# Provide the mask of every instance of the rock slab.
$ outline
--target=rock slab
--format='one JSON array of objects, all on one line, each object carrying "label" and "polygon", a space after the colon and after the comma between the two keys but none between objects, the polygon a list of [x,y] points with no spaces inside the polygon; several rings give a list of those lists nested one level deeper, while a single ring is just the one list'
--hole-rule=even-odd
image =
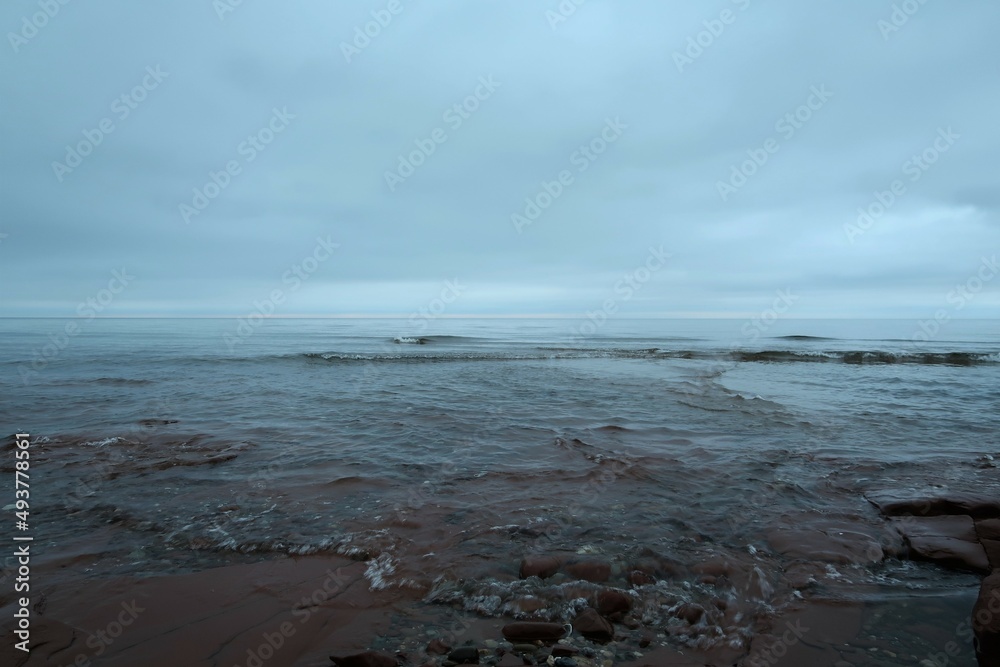
[{"label": "rock slab", "polygon": [[920,559],[935,562],[954,568],[986,573],[991,571],[985,548],[980,544],[974,520],[969,516],[955,515],[943,515],[930,517],[893,519],[893,523],[906,540],[911,550],[911,556]]}]

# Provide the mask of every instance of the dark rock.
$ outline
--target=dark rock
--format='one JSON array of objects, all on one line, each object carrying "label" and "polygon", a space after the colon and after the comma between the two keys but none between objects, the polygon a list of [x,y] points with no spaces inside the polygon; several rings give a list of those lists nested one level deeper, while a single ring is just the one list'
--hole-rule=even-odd
[{"label": "dark rock", "polygon": [[427,644],[426,651],[427,653],[437,655],[444,655],[451,651],[451,647],[440,639],[436,638]]},{"label": "dark rock", "polygon": [[398,661],[396,657],[385,654],[372,651],[368,651],[362,653],[341,657],[330,656],[331,661],[338,667],[398,667]]},{"label": "dark rock", "polygon": [[1000,517],[1000,499],[993,496],[983,496],[974,494],[958,493],[941,496],[915,496],[911,494],[892,491],[866,493],[866,497],[884,516],[898,516],[909,515],[926,517],[948,515],[966,515],[979,519]]},{"label": "dark rock", "polygon": [[580,651],[574,647],[560,644],[552,647],[551,655],[555,657],[571,657],[577,655]]},{"label": "dark rock", "polygon": [[575,617],[572,623],[574,629],[587,638],[602,641],[610,641],[614,635],[614,630],[612,625],[608,620],[604,618],[594,608],[587,608]]},{"label": "dark rock", "polygon": [[705,613],[705,609],[698,604],[687,603],[680,605],[676,612],[676,616],[686,621],[691,625],[695,625],[701,620]]},{"label": "dark rock", "polygon": [[728,560],[720,556],[720,557],[707,560],[692,566],[691,570],[697,574],[715,577],[732,575],[732,566]]},{"label": "dark rock", "polygon": [[553,667],[577,667],[578,665],[577,661],[569,657],[560,657],[555,659],[553,663]]},{"label": "dark rock", "polygon": [[972,621],[977,640],[977,656],[981,667],[995,667],[1000,664],[1000,571],[996,571],[991,575],[985,578],[982,582],[978,598],[973,610]]},{"label": "dark rock", "polygon": [[561,559],[554,556],[528,556],[522,560],[519,571],[519,577],[523,579],[533,576],[535,576],[545,579],[555,575],[561,565]]},{"label": "dark rock", "polygon": [[1000,519],[984,519],[976,522],[976,528],[977,534],[980,540],[1000,540]]},{"label": "dark rock", "polygon": [[640,648],[645,648],[649,646],[652,642],[652,636],[648,632],[644,632],[639,640],[638,644]]},{"label": "dark rock", "polygon": [[480,664],[480,655],[478,649],[475,647],[461,647],[455,649],[449,653],[448,658],[451,661],[457,664]]},{"label": "dark rock", "polygon": [[985,551],[991,568],[995,570],[1000,569],[1000,540],[981,540],[981,544]]},{"label": "dark rock", "polygon": [[907,541],[913,558],[931,561],[954,568],[982,572],[990,572],[989,562],[983,546],[979,543],[974,522],[969,516],[934,516],[936,517],[893,519],[894,524]]},{"label": "dark rock", "polygon": [[502,627],[502,634],[510,642],[529,642],[537,640],[546,641],[555,641],[566,635],[566,629],[560,624],[541,622],[516,622]]},{"label": "dark rock", "polygon": [[633,602],[631,597],[621,591],[613,589],[605,589],[597,593],[595,606],[599,613],[605,616],[612,616],[616,614],[623,614],[627,613],[631,610]]},{"label": "dark rock", "polygon": [[639,557],[629,565],[629,570],[639,571],[653,576],[658,579],[680,578],[686,576],[688,570],[682,563],[648,548],[643,550]]},{"label": "dark rock", "polygon": [[1000,519],[984,519],[976,522],[976,531],[980,541],[986,552],[990,565],[994,569],[1000,569]]},{"label": "dark rock", "polygon": [[631,585],[636,586],[648,585],[656,582],[656,578],[650,574],[639,570],[633,570],[627,575],[627,579]]},{"label": "dark rock", "polygon": [[601,583],[606,582],[610,579],[611,573],[611,566],[607,562],[592,560],[578,561],[566,565],[565,569],[568,574],[578,579],[589,581],[595,583]]}]

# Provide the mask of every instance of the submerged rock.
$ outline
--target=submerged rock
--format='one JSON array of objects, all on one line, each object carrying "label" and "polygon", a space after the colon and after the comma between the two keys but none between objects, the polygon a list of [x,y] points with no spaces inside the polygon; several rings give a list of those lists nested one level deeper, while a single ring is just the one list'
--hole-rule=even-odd
[{"label": "submerged rock", "polygon": [[587,608],[575,617],[572,623],[574,629],[587,638],[602,641],[608,641],[612,639],[614,635],[614,630],[612,625],[608,620],[604,618],[594,608]]},{"label": "submerged rock", "polygon": [[611,565],[605,562],[594,560],[582,560],[568,564],[565,568],[566,572],[575,578],[595,583],[603,583],[608,581],[611,576]]},{"label": "submerged rock", "polygon": [[595,606],[599,613],[605,616],[612,616],[616,614],[624,614],[629,612],[632,607],[632,598],[621,591],[613,589],[605,589],[597,593]]},{"label": "submerged rock", "polygon": [[819,561],[842,564],[857,563],[869,564],[883,561],[885,553],[877,536],[872,534],[878,532],[856,520],[842,519],[810,518],[804,526],[787,527],[782,526],[769,529],[766,534],[767,541],[775,551],[787,557],[809,561]]},{"label": "submerged rock", "polygon": [[444,655],[451,651],[451,647],[440,639],[436,638],[429,642],[426,648],[426,652],[429,654]]},{"label": "submerged rock", "polygon": [[519,577],[523,579],[534,576],[545,579],[556,574],[561,564],[561,559],[554,556],[528,556],[522,560],[519,571]]},{"label": "submerged rock", "polygon": [[967,515],[977,519],[994,518],[1000,517],[1000,498],[964,493],[957,493],[940,496],[919,496],[893,491],[881,491],[866,494],[866,498],[885,516],[900,516],[909,515],[926,517],[948,515]]}]

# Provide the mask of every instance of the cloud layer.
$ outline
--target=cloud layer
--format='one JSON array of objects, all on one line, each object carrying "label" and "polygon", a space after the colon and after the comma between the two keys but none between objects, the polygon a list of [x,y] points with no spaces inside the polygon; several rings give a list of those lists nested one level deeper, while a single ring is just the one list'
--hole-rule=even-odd
[{"label": "cloud layer", "polygon": [[[4,209],[0,224],[1,315],[72,315],[121,271],[135,276],[101,314],[244,315],[278,289],[285,297],[276,314],[411,314],[461,285],[445,314],[581,314],[614,297],[623,315],[743,315],[770,305],[780,289],[796,294],[793,317],[928,317],[945,308],[957,317],[996,317],[1000,281],[983,268],[1000,252],[996,62],[1000,62],[1000,4],[963,2],[802,3],[785,0],[524,2],[507,0],[337,3],[309,0],[286,5],[230,0],[147,3],[40,0],[4,3],[0,121],[6,140],[0,170]],[[948,295],[979,283],[959,311]]]}]

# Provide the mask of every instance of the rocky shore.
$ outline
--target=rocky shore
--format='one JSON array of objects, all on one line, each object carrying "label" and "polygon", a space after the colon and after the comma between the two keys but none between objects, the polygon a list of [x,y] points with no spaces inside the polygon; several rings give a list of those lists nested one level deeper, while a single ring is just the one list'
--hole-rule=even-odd
[{"label": "rocky shore", "polygon": [[[869,492],[865,496],[875,509],[869,516],[806,511],[788,514],[760,533],[763,552],[723,553],[706,543],[697,562],[682,562],[646,547],[624,560],[593,553],[533,550],[510,564],[502,599],[490,601],[487,589],[451,589],[385,584],[396,564],[368,553],[353,558],[334,556],[260,558],[200,571],[151,577],[109,576],[82,580],[72,572],[91,564],[88,556],[72,553],[39,562],[37,577],[46,583],[35,602],[30,655],[14,651],[10,623],[5,621],[0,662],[21,667],[40,665],[166,665],[262,667],[278,665],[361,667],[449,667],[463,664],[610,667],[809,665],[836,667],[882,667],[905,664],[933,667],[961,664],[974,640],[980,667],[1000,666],[1000,500],[971,495],[913,496],[891,492]],[[982,576],[978,599],[953,603],[966,609],[962,623],[941,624],[921,595],[879,607],[840,595],[826,585],[855,570],[908,561],[931,563],[960,577]],[[928,641],[918,649],[910,640],[881,640],[877,628],[888,619]],[[781,568],[780,580],[760,570],[761,556]],[[0,597],[0,612],[8,619],[13,599]],[[124,610],[131,610],[127,629],[120,622]],[[495,609],[493,614],[473,613],[469,609]]]}]

